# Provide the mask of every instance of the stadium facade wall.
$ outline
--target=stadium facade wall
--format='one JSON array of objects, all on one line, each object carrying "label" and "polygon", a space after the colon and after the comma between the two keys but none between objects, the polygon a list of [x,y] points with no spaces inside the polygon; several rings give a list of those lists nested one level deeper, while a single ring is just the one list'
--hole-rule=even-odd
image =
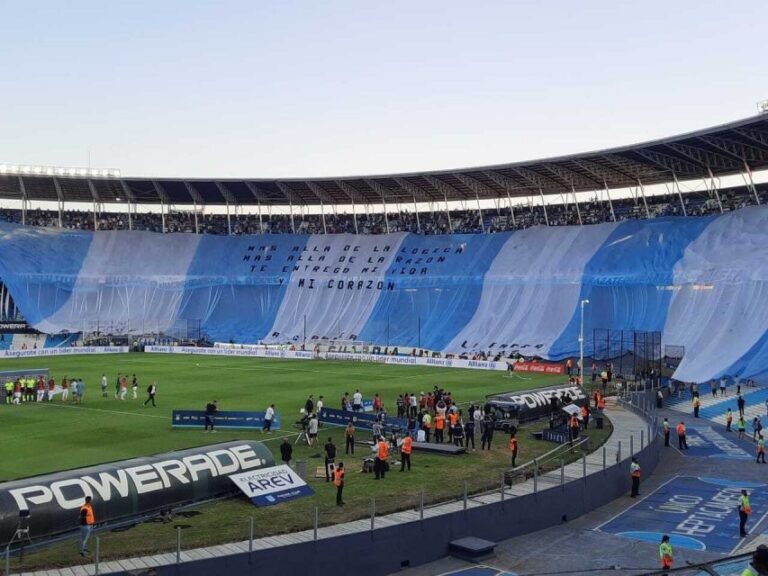
[{"label": "stadium facade wall", "polygon": [[[422,521],[416,521],[304,543],[257,550],[250,554],[244,553],[161,567],[157,570],[160,576],[180,575],[197,576],[218,573],[237,575],[254,574],[257,567],[259,573],[276,574],[301,574],[309,567],[317,573],[365,574],[369,576],[397,573],[404,565],[415,566],[437,560],[447,555],[449,542],[469,535],[497,542],[550,527],[575,519],[627,493],[629,489],[629,458],[624,458],[619,462],[607,467],[603,472],[524,496],[510,497],[496,503],[426,518]],[[636,454],[645,474],[652,473],[659,461],[661,441],[659,436]]]},{"label": "stadium facade wall", "polygon": [[[0,225],[0,276],[29,322],[41,331],[132,333],[169,332],[197,321],[211,340],[273,343],[300,342],[314,338],[355,339],[385,345],[413,346],[446,352],[511,350],[555,360],[578,354],[579,301],[589,299],[584,332],[594,329],[662,331],[664,343],[684,346],[687,352],[676,374],[679,379],[701,381],[724,374],[756,378],[768,371],[768,207],[755,206],[718,216],[691,218],[663,218],[575,227],[539,227],[499,234],[426,236],[403,233],[384,235],[268,235],[227,237],[116,231],[91,233]],[[587,337],[585,354],[591,354],[591,339]]]}]

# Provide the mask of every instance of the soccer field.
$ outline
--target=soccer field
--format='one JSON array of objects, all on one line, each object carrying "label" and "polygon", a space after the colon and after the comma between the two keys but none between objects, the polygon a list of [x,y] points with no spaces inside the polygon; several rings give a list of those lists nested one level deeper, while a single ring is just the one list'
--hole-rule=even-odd
[{"label": "soccer field", "polygon": [[[292,425],[309,394],[324,395],[328,406],[338,408],[342,394],[359,388],[368,400],[378,391],[390,412],[394,412],[398,393],[429,391],[436,385],[451,391],[459,404],[482,400],[487,394],[564,383],[563,376],[521,375],[509,376],[502,372],[326,361],[306,361],[140,354],[124,354],[3,361],[0,369],[48,368],[58,383],[63,376],[81,378],[86,382],[86,394],[82,406],[60,401],[1,407],[5,455],[0,461],[0,478],[5,480],[183,448],[238,439],[263,440],[279,460],[278,444],[285,436],[293,440],[297,434]],[[413,471],[405,474],[393,469],[385,482],[372,482],[372,475],[359,473],[366,450],[360,446],[354,456],[343,456],[348,472],[344,509],[335,507],[333,486],[314,476],[315,467],[322,465],[321,447],[295,446],[294,459],[305,459],[314,496],[269,508],[254,508],[244,496],[196,506],[169,523],[147,522],[128,530],[100,532],[102,559],[172,550],[176,543],[176,527],[181,527],[183,548],[246,539],[252,518],[256,537],[310,528],[317,507],[321,526],[367,517],[374,497],[377,515],[417,506],[423,490],[425,504],[460,497],[465,488],[471,493],[498,487],[501,473],[510,466],[506,435],[498,433],[491,451],[478,451],[455,457],[415,453]],[[171,429],[172,409],[199,409],[215,398],[222,410],[264,410],[268,404],[275,403],[283,421],[283,430],[264,435],[258,430],[221,430],[215,436],[196,429]],[[89,560],[78,558],[75,545],[65,542],[25,556],[17,568],[68,566]],[[553,443],[532,440],[529,433],[547,424],[535,423],[522,427],[519,464],[551,450]],[[117,373],[136,374],[139,380],[139,399],[116,400],[114,384]],[[343,428],[321,428],[320,441],[333,438],[337,446],[343,446]],[[157,407],[143,406],[147,385],[154,380],[158,382]],[[611,429],[608,425],[605,430],[589,430],[593,449],[604,441]],[[103,372],[109,377],[108,398],[101,398],[100,381]]]},{"label": "soccer field", "polygon": [[[403,366],[391,366],[335,361],[305,361],[152,354],[122,354],[6,360],[0,363],[0,370],[31,368],[48,368],[58,384],[63,377],[83,379],[87,385],[83,404],[62,403],[58,395],[53,402],[6,406],[2,416],[5,445],[11,447],[0,461],[0,479],[5,480],[233,439],[263,438],[259,431],[222,430],[215,436],[205,435],[199,430],[171,430],[171,409],[202,409],[209,400],[218,399],[220,410],[263,410],[274,402],[282,418],[284,433],[293,433],[292,425],[309,394],[324,395],[327,406],[337,408],[344,392],[353,393],[358,387],[368,400],[376,393],[381,394],[389,412],[394,413],[397,394],[427,392],[437,385],[451,391],[460,403],[483,399],[485,395],[506,390],[531,388],[562,382],[564,378],[555,376],[508,376],[502,372]],[[139,378],[138,400],[132,400],[130,388],[126,401],[115,400],[115,380],[118,373]],[[147,386],[154,380],[158,382],[157,407],[143,406]],[[100,384],[102,373],[106,374],[109,382],[107,399],[101,397]]]}]

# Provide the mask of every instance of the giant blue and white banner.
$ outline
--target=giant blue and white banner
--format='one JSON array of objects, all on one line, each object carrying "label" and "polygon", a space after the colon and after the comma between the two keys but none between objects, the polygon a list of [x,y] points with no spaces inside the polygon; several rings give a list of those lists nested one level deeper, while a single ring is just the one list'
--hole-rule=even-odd
[{"label": "giant blue and white banner", "polygon": [[[751,207],[718,216],[643,220],[574,227],[542,227],[497,234],[427,236],[403,233],[384,235],[266,235],[230,237],[138,232],[81,232],[0,225],[0,278],[9,288],[16,303],[34,327],[48,332],[97,330],[135,334],[185,329],[191,321],[212,340],[227,342],[299,343],[325,338],[363,341],[388,346],[413,346],[453,353],[516,351],[555,360],[578,354],[579,301],[588,298],[584,333],[597,329],[662,331],[663,343],[685,347],[686,354],[675,376],[695,382],[725,374],[752,378],[768,372],[768,207]],[[585,338],[585,355],[591,354],[592,338]]]}]

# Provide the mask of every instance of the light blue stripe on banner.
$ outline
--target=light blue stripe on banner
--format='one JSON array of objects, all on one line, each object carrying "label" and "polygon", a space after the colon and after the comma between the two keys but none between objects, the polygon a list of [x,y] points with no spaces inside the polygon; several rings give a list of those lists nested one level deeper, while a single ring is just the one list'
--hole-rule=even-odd
[{"label": "light blue stripe on banner", "polygon": [[199,320],[202,332],[214,341],[255,342],[265,337],[272,326],[285,293],[293,262],[288,260],[294,247],[306,244],[308,236],[304,235],[257,235],[253,236],[203,236],[187,273],[179,319],[194,326]]},{"label": "light blue stripe on banner", "polygon": [[[89,232],[78,232],[17,226],[9,224],[0,224],[0,278],[8,288],[16,305],[30,324],[37,326],[56,313],[68,301],[94,236]],[[54,333],[63,329],[54,327]]]},{"label": "light blue stripe on banner", "polygon": [[[593,351],[593,330],[663,331],[672,295],[673,273],[674,266],[681,258],[687,246],[700,235],[713,218],[662,218],[651,220],[637,220],[622,222],[611,234],[585,266],[579,300],[587,299],[591,302],[585,307],[585,355],[590,356]],[[577,355],[579,351],[580,310],[578,305],[567,326],[550,348],[549,358],[557,359]]]},{"label": "light blue stripe on banner", "polygon": [[405,346],[418,346],[440,351],[468,322],[475,312],[482,293],[484,275],[511,233],[499,233],[487,235],[445,235],[427,236],[407,234],[385,276],[386,283],[394,282],[394,289],[383,292],[359,337],[362,341]]}]

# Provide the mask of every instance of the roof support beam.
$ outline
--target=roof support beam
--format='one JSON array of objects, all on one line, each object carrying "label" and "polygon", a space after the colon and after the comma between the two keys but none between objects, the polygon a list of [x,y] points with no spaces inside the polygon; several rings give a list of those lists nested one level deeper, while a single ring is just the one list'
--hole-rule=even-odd
[{"label": "roof support beam", "polygon": [[585,176],[578,172],[561,164],[549,163],[544,165],[545,168],[560,178],[568,182],[572,189],[576,184],[581,188],[596,190],[600,188],[601,184],[600,180],[593,178],[590,176]]},{"label": "roof support beam", "polygon": [[571,189],[575,206],[576,207],[577,215],[580,227],[583,223],[577,198],[575,188],[572,183],[571,188]]},{"label": "roof support beam", "polygon": [[683,216],[687,216],[687,210],[686,210],[681,190],[677,177],[673,172],[673,183],[677,191],[678,195],[681,205]]},{"label": "roof support beam", "polygon": [[765,150],[761,147],[748,145],[725,138],[709,136],[702,136],[698,139],[726,155],[739,165],[742,162],[765,162],[768,158],[768,150]]},{"label": "roof support beam", "polygon": [[642,157],[666,171],[672,173],[699,174],[701,167],[707,167],[698,163],[695,164],[682,159],[646,149],[638,149],[632,151],[636,154]]},{"label": "roof support beam", "polygon": [[752,192],[755,198],[756,204],[760,206],[760,201],[759,196],[755,187],[754,182],[752,175],[751,169],[745,161],[744,164],[745,172],[741,174],[747,186]]},{"label": "roof support beam", "polygon": [[677,143],[668,143],[664,145],[677,153],[684,156],[703,167],[714,167],[720,169],[732,169],[739,164],[740,158],[733,159],[730,155],[725,155],[717,153],[704,149]]},{"label": "roof support beam", "polygon": [[479,192],[481,190],[486,191],[491,190],[482,183],[468,176],[458,173],[453,175],[469,188],[474,191],[477,204],[479,222],[482,232],[485,233],[486,231],[480,203]]},{"label": "roof support beam", "polygon": [[525,180],[532,184],[533,189],[537,189],[540,191],[543,189],[551,190],[561,192],[566,189],[562,183],[555,179],[548,176],[545,176],[529,169],[521,166],[517,167],[511,167],[512,170],[520,175]]},{"label": "roof support beam", "polygon": [[379,194],[382,200],[384,212],[385,224],[386,232],[389,233],[388,213],[387,212],[386,196],[389,192],[389,190],[376,181],[371,179],[364,179],[365,183],[373,190]]},{"label": "roof support beam", "polygon": [[642,197],[647,219],[650,219],[650,215],[646,197],[643,184],[639,177],[637,180],[638,184]]},{"label": "roof support beam", "polygon": [[549,223],[547,210],[544,196],[543,192],[541,188],[539,188],[540,198],[541,196],[542,205],[545,219],[545,223],[549,228]]},{"label": "roof support beam", "polygon": [[295,223],[294,218],[292,197],[292,193],[289,187],[285,184],[281,182],[276,182],[276,185],[289,201],[289,205],[291,226],[292,233],[296,234],[295,229]]},{"label": "roof support beam", "polygon": [[608,200],[612,219],[613,222],[616,222],[616,219],[611,197],[610,194],[610,190],[606,182],[604,180],[604,188],[607,195]]},{"label": "roof support beam", "polygon": [[337,180],[336,183],[339,188],[348,196],[352,204],[353,219],[355,234],[358,234],[358,226],[356,213],[355,194],[356,193],[355,189],[346,182],[341,180]]},{"label": "roof support beam", "polygon": [[202,205],[206,205],[202,197],[198,191],[194,187],[190,182],[184,182],[185,186],[192,199],[195,205],[199,204]]},{"label": "roof support beam", "polygon": [[704,177],[703,180],[710,196],[714,193],[717,201],[721,215],[724,211],[723,207],[719,193],[718,186],[716,185],[715,178],[711,170],[712,169],[708,169],[709,181]]}]

